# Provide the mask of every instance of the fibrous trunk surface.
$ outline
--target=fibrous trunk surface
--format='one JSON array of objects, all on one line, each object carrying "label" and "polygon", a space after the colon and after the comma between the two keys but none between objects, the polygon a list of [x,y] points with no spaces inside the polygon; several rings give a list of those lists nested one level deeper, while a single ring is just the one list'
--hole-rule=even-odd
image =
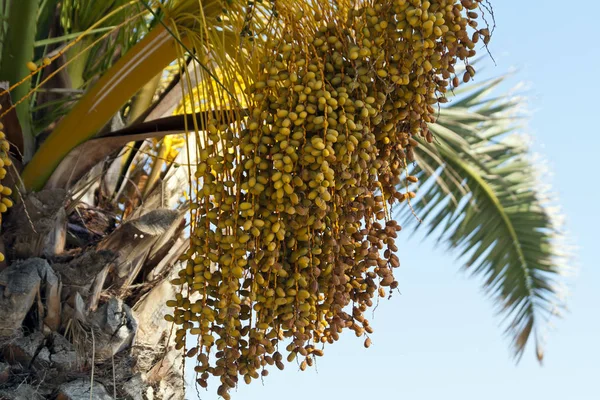
[{"label": "fibrous trunk surface", "polygon": [[175,296],[174,288],[168,281],[178,257],[186,248],[181,239],[184,225],[182,213],[163,209],[153,210],[121,224],[115,229],[115,218],[108,212],[80,204],[70,208],[64,192],[53,190],[30,195],[8,216],[2,238],[5,246],[8,260],[0,265],[0,399],[146,399],[180,399],[184,397],[182,361],[180,352],[175,351],[169,334],[171,326],[163,317],[167,313],[166,300]]}]

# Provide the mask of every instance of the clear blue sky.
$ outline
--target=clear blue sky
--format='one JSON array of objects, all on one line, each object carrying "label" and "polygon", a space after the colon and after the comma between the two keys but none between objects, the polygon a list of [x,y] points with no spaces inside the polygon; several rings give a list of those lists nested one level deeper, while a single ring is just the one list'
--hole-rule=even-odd
[{"label": "clear blue sky", "polygon": [[[372,321],[375,332],[372,336],[373,344],[369,350],[363,348],[362,341],[349,332],[336,344],[326,348],[326,354],[313,369],[300,373],[295,364],[287,365],[285,372],[272,371],[263,383],[242,384],[232,398],[247,400],[299,400],[388,398],[414,400],[533,400],[600,400],[600,271],[597,267],[600,248],[599,185],[594,184],[600,153],[600,139],[598,135],[600,51],[598,36],[600,5],[599,0],[582,0],[572,3],[556,0],[492,0],[498,25],[491,46],[498,65],[486,61],[486,75],[500,75],[514,68],[520,69],[510,84],[528,83],[529,108],[533,113],[527,133],[533,136],[535,150],[544,155],[554,175],[552,181],[566,215],[570,241],[578,246],[576,253],[578,276],[570,281],[569,311],[564,319],[557,321],[547,340],[545,365],[541,368],[535,360],[533,350],[529,348],[519,365],[515,365],[491,302],[481,291],[479,282],[458,271],[461,264],[430,240],[422,241],[406,232],[397,239],[402,266],[397,273],[402,294],[381,302]],[[204,400],[216,399],[215,388],[201,394]],[[196,399],[192,391],[187,398]]]}]

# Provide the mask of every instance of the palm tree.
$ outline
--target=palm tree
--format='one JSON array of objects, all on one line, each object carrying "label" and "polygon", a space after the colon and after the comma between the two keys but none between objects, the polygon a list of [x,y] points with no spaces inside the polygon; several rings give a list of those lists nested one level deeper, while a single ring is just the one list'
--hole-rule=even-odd
[{"label": "palm tree", "polygon": [[[290,2],[290,10],[274,2],[170,0],[152,1],[7,0],[0,2],[2,60],[0,66],[2,85],[0,116],[4,132],[2,165],[7,172],[0,189],[4,209],[16,203],[2,218],[0,277],[0,398],[47,398],[78,399],[87,396],[129,398],[183,398],[183,356],[195,356],[198,349],[184,344],[185,329],[174,329],[172,320],[185,327],[189,321],[177,321],[178,310],[196,300],[181,289],[197,237],[198,179],[211,138],[228,125],[245,126],[251,107],[245,90],[255,88],[262,56],[270,51],[259,38],[280,35],[290,21],[280,16],[309,17],[308,27],[320,18],[313,8],[338,12],[331,2]],[[440,110],[438,121],[430,126],[434,142],[422,139],[410,146],[416,165],[410,176],[421,180],[420,195],[400,209],[401,217],[414,222],[413,212],[435,233],[468,256],[468,266],[486,277],[487,286],[511,321],[507,329],[514,341],[514,355],[521,356],[529,337],[558,304],[555,279],[561,270],[557,226],[535,183],[535,168],[527,158],[528,148],[512,136],[515,102],[502,98],[491,101],[485,96],[497,81],[468,91]],[[225,158],[221,144],[215,154]],[[469,65],[465,81],[474,73]],[[485,11],[488,4],[475,1]],[[486,30],[479,31],[487,44]]]}]

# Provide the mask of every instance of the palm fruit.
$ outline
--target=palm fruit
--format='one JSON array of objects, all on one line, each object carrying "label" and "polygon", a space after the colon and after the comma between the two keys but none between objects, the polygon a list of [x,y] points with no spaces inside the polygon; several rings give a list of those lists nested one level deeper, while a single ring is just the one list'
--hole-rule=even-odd
[{"label": "palm fruit", "polygon": [[38,68],[37,64],[31,61],[30,61],[26,63],[26,67],[32,72],[36,71]]},{"label": "palm fruit", "polygon": [[[12,163],[9,157],[10,144],[6,138],[5,133],[2,131],[3,127],[0,122],[0,229],[2,222],[2,214],[6,212],[8,208],[12,207],[13,203],[9,196],[12,194],[12,190],[8,187],[2,186],[2,181],[5,177],[7,173],[6,167],[10,167]],[[0,255],[0,262],[4,261],[5,257],[1,252]]]},{"label": "palm fruit", "polygon": [[[473,28],[480,0],[369,0],[350,8],[350,2],[339,1],[337,9],[328,2],[313,2],[316,8],[310,18],[281,2],[274,3],[274,38],[255,37],[253,41],[268,40],[252,50],[264,51],[255,79],[247,94],[248,114],[234,123],[225,123],[216,112],[200,122],[199,160],[193,192],[191,248],[182,259],[186,265],[173,282],[183,288],[171,303],[174,312],[166,318],[181,327],[175,341],[184,349],[187,330],[199,337],[198,345],[190,351],[198,360],[199,385],[206,386],[209,374],[220,378],[220,396],[236,385],[240,376],[247,382],[259,377],[271,364],[282,370],[284,342],[288,362],[298,359],[302,370],[313,364],[314,357],[322,356],[324,343],[334,343],[344,330],[351,329],[358,337],[373,332],[364,314],[379,296],[384,297],[398,286],[392,270],[400,265],[395,240],[401,228],[391,217],[391,207],[416,195],[410,189],[417,179],[406,172],[418,134],[431,142],[432,136],[427,125],[435,121],[436,104],[444,101],[448,85],[457,86],[456,62],[466,62],[469,79],[475,74],[467,59],[474,56],[475,33],[489,42],[488,32]],[[190,297],[199,293],[199,301],[192,304]]]}]

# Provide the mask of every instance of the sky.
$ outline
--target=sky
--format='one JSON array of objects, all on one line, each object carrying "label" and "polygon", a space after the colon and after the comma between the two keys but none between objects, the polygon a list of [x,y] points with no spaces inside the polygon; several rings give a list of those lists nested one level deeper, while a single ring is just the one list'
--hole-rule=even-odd
[{"label": "sky", "polygon": [[[552,184],[561,204],[569,243],[576,245],[572,264],[578,272],[566,281],[569,286],[568,310],[562,319],[556,320],[547,337],[544,366],[538,365],[532,348],[528,349],[518,365],[512,357],[492,301],[483,294],[480,283],[460,270],[461,263],[432,240],[404,231],[397,240],[401,267],[395,271],[401,293],[381,302],[371,323],[375,330],[369,350],[362,346],[363,341],[347,331],[336,344],[327,347],[325,356],[318,360],[317,367],[301,373],[295,364],[288,364],[284,371],[273,370],[263,383],[241,384],[231,398],[247,400],[299,400],[387,398],[417,400],[503,400],[507,399],[582,400],[600,399],[600,270],[597,262],[600,245],[598,200],[600,196],[600,186],[595,184],[600,146],[596,118],[600,113],[594,99],[600,92],[600,45],[598,41],[600,2],[596,0],[579,0],[569,7],[564,0],[492,0],[497,23],[490,48],[498,65],[487,59],[483,76],[497,76],[516,69],[506,88],[524,83],[531,118],[525,131],[531,138],[534,151],[543,156],[553,175],[545,181]],[[214,387],[200,393],[203,400],[217,399]],[[198,399],[190,389],[186,399]]]}]

